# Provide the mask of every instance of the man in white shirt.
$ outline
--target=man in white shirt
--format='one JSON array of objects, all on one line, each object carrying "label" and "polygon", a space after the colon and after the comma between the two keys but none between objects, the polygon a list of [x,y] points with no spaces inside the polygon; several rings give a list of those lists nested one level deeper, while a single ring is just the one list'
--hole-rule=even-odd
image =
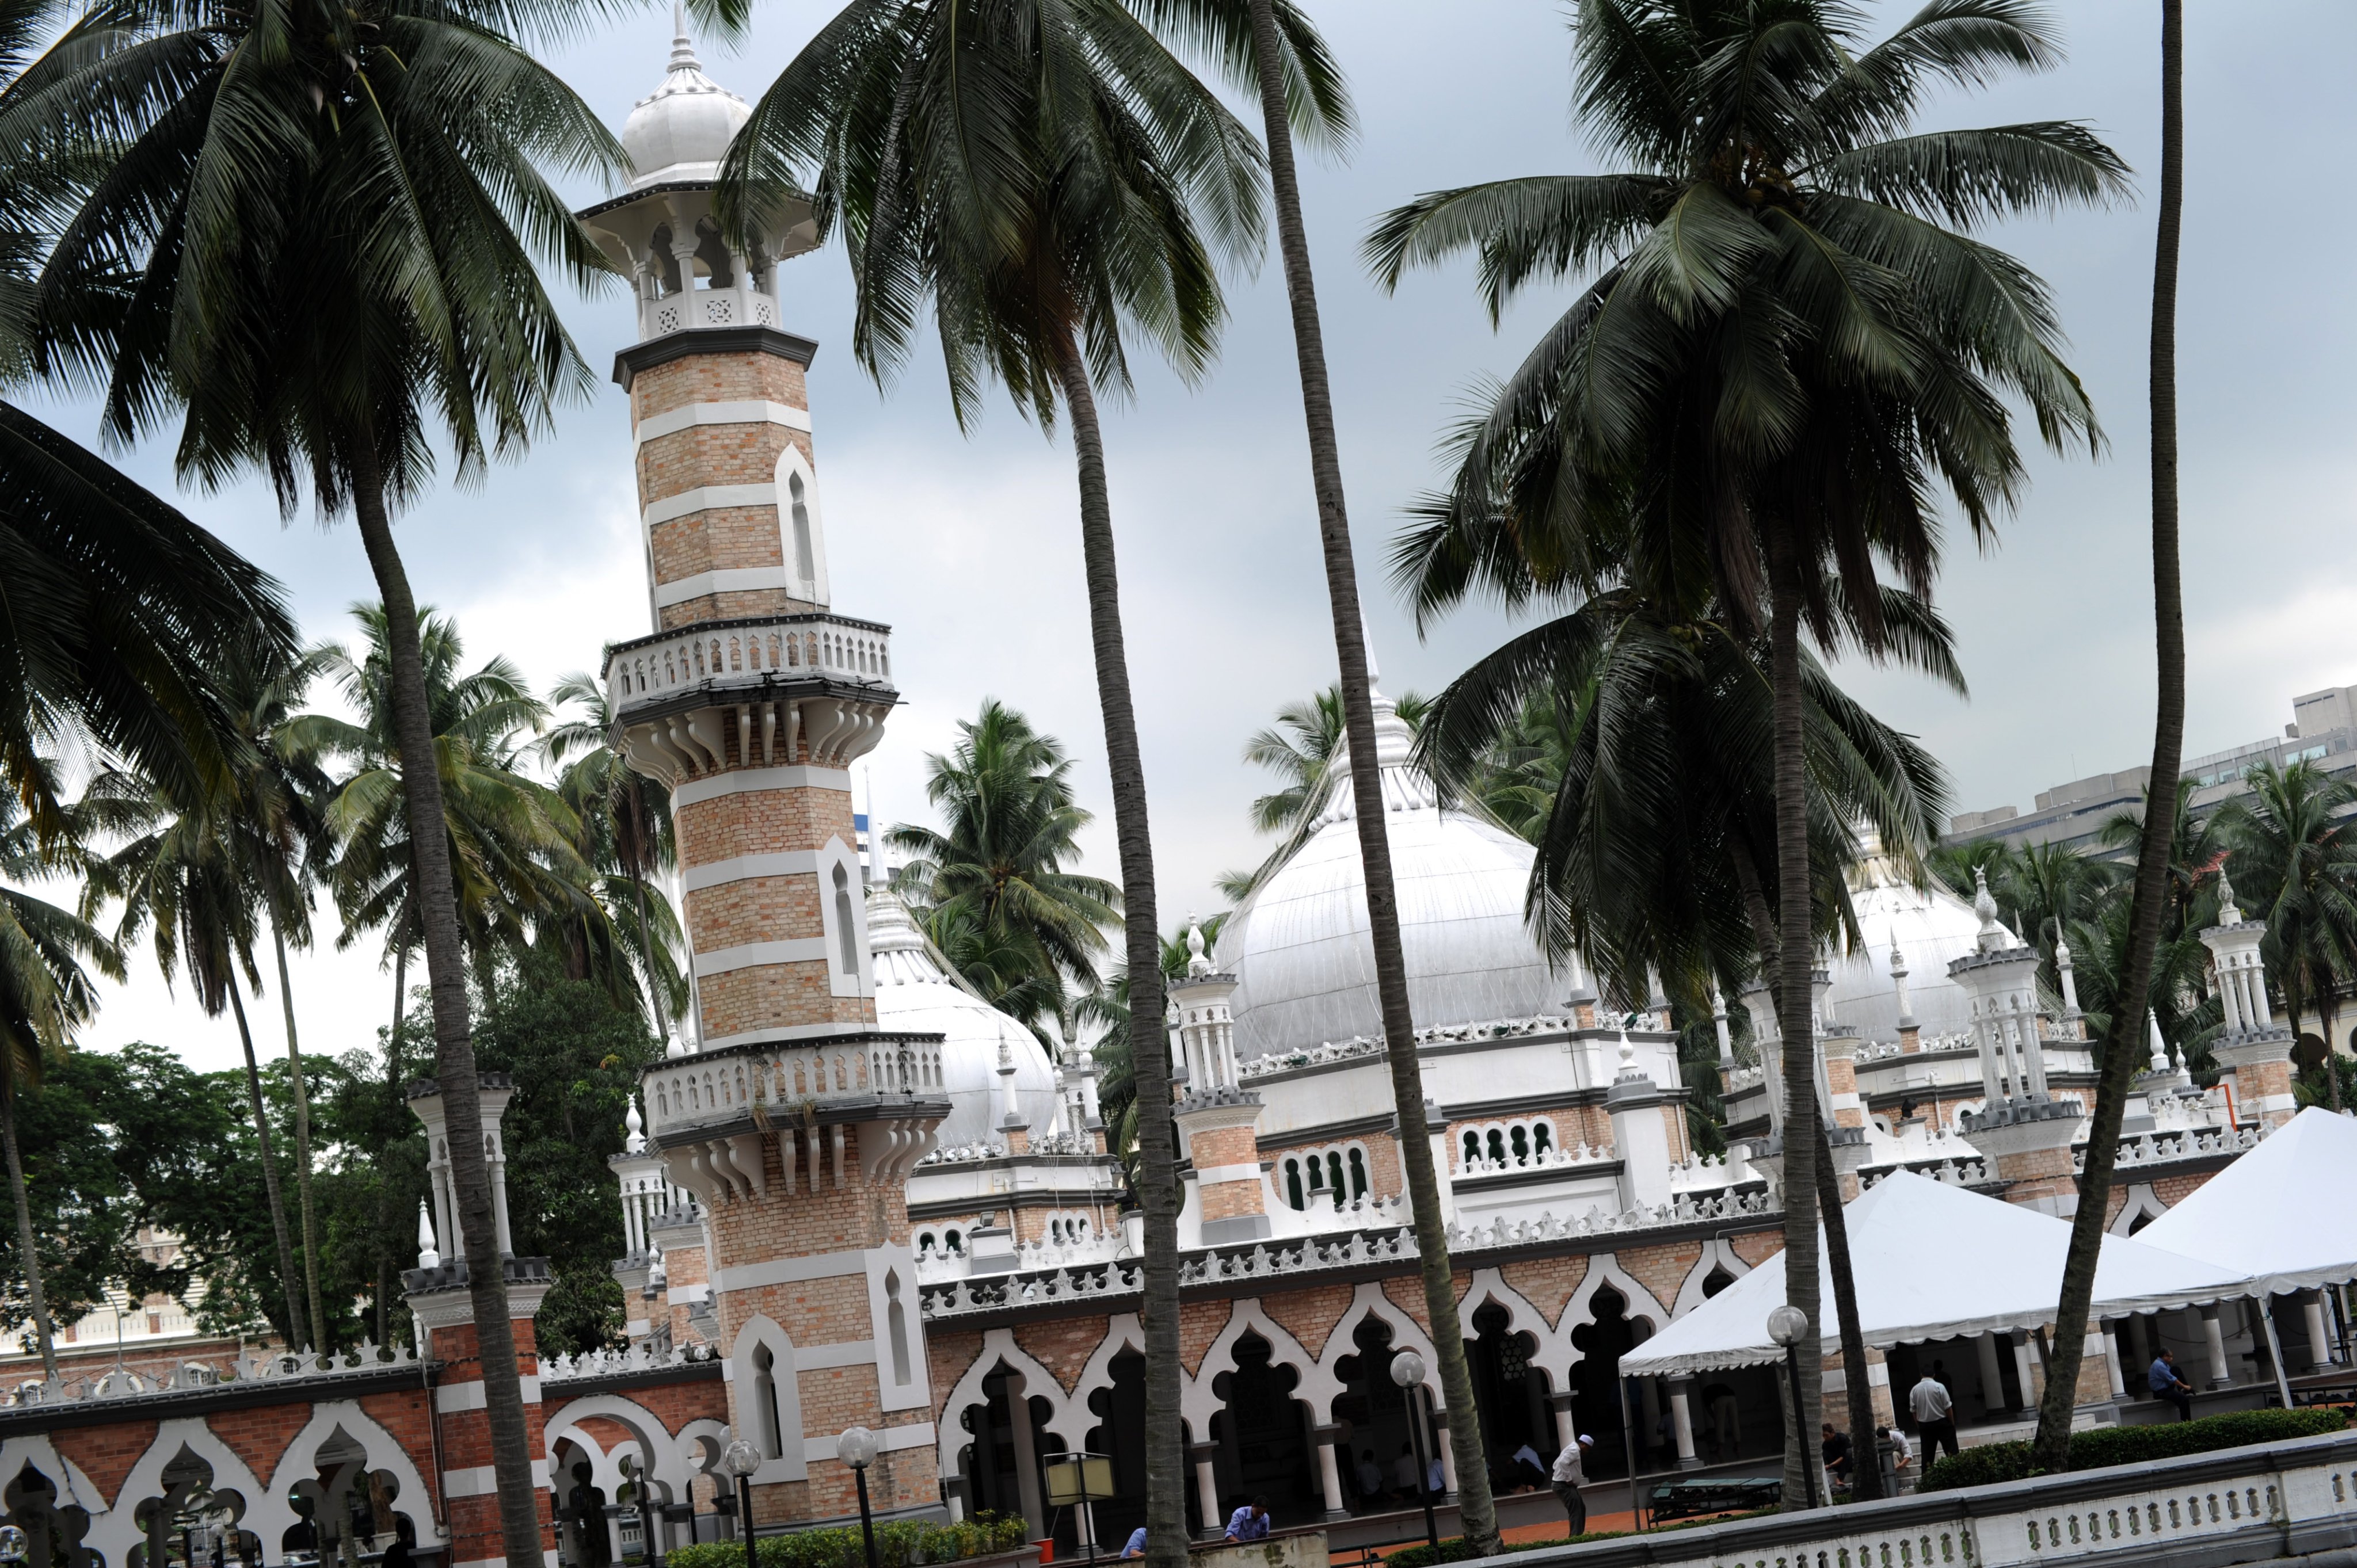
[{"label": "man in white shirt", "polygon": [[1556,1456],[1550,1473],[1551,1487],[1566,1509],[1568,1524],[1568,1536],[1575,1539],[1586,1532],[1587,1511],[1582,1487],[1585,1481],[1583,1459],[1594,1444],[1594,1438],[1581,1434],[1574,1443],[1566,1444]]},{"label": "man in white shirt", "polygon": [[1419,1471],[1411,1444],[1403,1444],[1400,1455],[1394,1466],[1394,1484],[1399,1496],[1405,1499],[1413,1501],[1421,1494]]},{"label": "man in white shirt", "polygon": [[1362,1499],[1371,1505],[1382,1499],[1383,1490],[1382,1472],[1374,1458],[1372,1448],[1363,1448],[1355,1468],[1355,1477],[1359,1493]]},{"label": "man in white shirt", "polygon": [[1959,1451],[1952,1399],[1946,1388],[1928,1371],[1909,1392],[1910,1410],[1917,1423],[1920,1437],[1927,1462],[1935,1455],[1935,1450],[1943,1447],[1948,1455],[1955,1455]]}]

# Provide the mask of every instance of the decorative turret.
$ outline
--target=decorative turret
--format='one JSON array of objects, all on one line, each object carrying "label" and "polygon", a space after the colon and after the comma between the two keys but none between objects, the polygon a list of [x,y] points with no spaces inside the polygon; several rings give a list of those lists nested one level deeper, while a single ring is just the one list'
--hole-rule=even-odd
[{"label": "decorative turret", "polygon": [[1984,871],[1976,868],[1975,909],[1981,921],[1975,950],[1950,962],[1949,973],[1968,994],[1986,1099],[1981,1112],[1958,1118],[1965,1139],[1986,1158],[2006,1186],[2006,1198],[2064,1218],[2075,1213],[2078,1195],[2070,1155],[2084,1113],[2076,1100],[2055,1101],[2049,1092],[2037,994],[2039,954],[1999,922]]},{"label": "decorative turret", "polygon": [[2273,1127],[2288,1121],[2298,1110],[2292,1090],[2293,1030],[2273,1019],[2262,950],[2266,923],[2244,918],[2227,875],[2222,866],[2219,882],[2219,922],[2200,935],[2212,954],[2215,987],[2223,1010],[2222,1033],[2212,1047],[2212,1059],[2232,1071],[2236,1120]]},{"label": "decorative turret", "polygon": [[1205,1245],[1254,1240],[1270,1234],[1255,1129],[1263,1108],[1259,1094],[1241,1088],[1230,1004],[1238,984],[1236,975],[1217,971],[1208,957],[1202,930],[1190,913],[1185,940],[1189,954],[1186,975],[1168,986],[1169,1007],[1176,1021],[1176,1058],[1185,1064],[1188,1087],[1173,1112],[1189,1159],[1192,1161]]},{"label": "decorative turret", "polygon": [[1894,926],[1890,934],[1889,971],[1896,1006],[1901,1054],[1912,1055],[1920,1052],[1920,1026],[1913,1013],[1908,983],[1910,972]]}]

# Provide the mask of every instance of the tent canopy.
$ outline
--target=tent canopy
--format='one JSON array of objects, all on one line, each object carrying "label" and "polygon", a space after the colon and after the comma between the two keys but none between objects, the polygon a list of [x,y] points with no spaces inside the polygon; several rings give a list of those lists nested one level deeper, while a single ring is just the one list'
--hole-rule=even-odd
[{"label": "tent canopy", "polygon": [[2236,1159],[2137,1233],[2136,1240],[2223,1267],[2248,1282],[2251,1294],[2281,1294],[2357,1280],[2357,1207],[2350,1199],[2357,1188],[2357,1121],[2310,1106]]},{"label": "tent canopy", "polygon": [[[1885,1178],[1845,1208],[1863,1338],[1875,1348],[2034,1327],[2052,1321],[2072,1228],[2060,1219],[1901,1171]],[[1785,1300],[1786,1258],[1781,1251],[1622,1359],[1620,1370],[1629,1377],[1684,1373],[1774,1362],[1783,1354],[1766,1334],[1767,1315]],[[2099,1316],[2118,1316],[2182,1307],[2244,1294],[2235,1271],[2124,1238],[2105,1236],[2094,1297]],[[1820,1251],[1820,1295],[1824,1352],[1837,1353],[1832,1280]]]}]

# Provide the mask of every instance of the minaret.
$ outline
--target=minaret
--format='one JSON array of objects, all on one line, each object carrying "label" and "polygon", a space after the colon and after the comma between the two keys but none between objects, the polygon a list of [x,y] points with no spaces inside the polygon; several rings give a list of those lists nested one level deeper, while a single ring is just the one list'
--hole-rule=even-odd
[{"label": "minaret", "polygon": [[2039,954],[2001,924],[1984,873],[1977,871],[1975,909],[1982,920],[1975,950],[1950,962],[1949,973],[1969,994],[1985,1098],[1982,1111],[1959,1117],[1960,1131],[2006,1185],[2005,1198],[2066,1219],[2076,1212],[2078,1197],[2071,1151],[2084,1112],[2076,1100],[2056,1101],[2049,1094],[2036,990]]},{"label": "minaret", "polygon": [[1173,1112],[1197,1183],[1202,1240],[1207,1246],[1253,1240],[1272,1233],[1264,1198],[1263,1177],[1255,1130],[1262,1108],[1259,1093],[1243,1089],[1234,1054],[1231,1004],[1238,976],[1216,971],[1207,955],[1203,934],[1190,914],[1186,940],[1189,955],[1185,976],[1168,986],[1169,1007],[1178,1015],[1178,1059],[1187,1064],[1189,1087]]},{"label": "minaret", "polygon": [[708,1288],[710,1336],[726,1359],[732,1435],[753,1444],[755,1520],[762,1525],[853,1516],[853,1474],[834,1457],[837,1434],[856,1423],[879,1433],[884,1449],[866,1475],[875,1510],[887,1515],[934,1506],[939,1495],[904,1184],[948,1110],[938,1037],[877,1033],[849,764],[874,746],[895,702],[887,626],[833,613],[805,374],[817,345],[785,329],[779,263],[815,246],[808,204],[789,199],[759,240],[742,249],[714,221],[713,184],[748,106],[704,75],[682,21],[662,84],[634,109],[620,136],[633,177],[627,193],[579,215],[609,255],[635,279],[637,341],[618,354],[614,377],[629,393],[653,633],[612,645],[606,673],[617,745],[632,767],[669,786],[682,868],[702,1049],[669,1058],[644,1078],[649,1148],[703,1207],[705,1281],[684,1279],[694,1248],[670,1255],[674,1226],[651,1226],[672,1305],[695,1312]]},{"label": "minaret", "polygon": [[2200,934],[2212,953],[2215,983],[2223,1011],[2222,1032],[2211,1049],[2213,1060],[2233,1073],[2236,1120],[2270,1129],[2290,1120],[2298,1110],[2292,1090],[2293,1030],[2273,1020],[2261,948],[2267,928],[2264,921],[2244,919],[2224,869],[2219,877],[2219,923]]}]

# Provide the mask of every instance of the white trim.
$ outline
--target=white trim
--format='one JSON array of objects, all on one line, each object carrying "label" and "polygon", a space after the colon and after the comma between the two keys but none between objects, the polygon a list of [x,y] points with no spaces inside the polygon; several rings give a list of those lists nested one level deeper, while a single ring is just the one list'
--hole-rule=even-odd
[{"label": "white trim", "polygon": [[1208,1185],[1228,1182],[1251,1181],[1257,1182],[1263,1174],[1259,1165],[1255,1163],[1208,1167],[1198,1167],[1196,1174],[1200,1182]]},{"label": "white trim", "polygon": [[[454,1498],[497,1494],[498,1487],[495,1466],[481,1466],[443,1472],[443,1490],[446,1498]],[[532,1461],[531,1468],[534,1488],[544,1489],[550,1485],[548,1462],[544,1458]]]},{"label": "white trim", "polygon": [[847,769],[799,765],[740,770],[681,782],[671,792],[674,809],[737,793],[802,788],[851,791],[852,784]]},{"label": "white trim", "polygon": [[[451,1568],[506,1568],[509,1560],[504,1557],[491,1559],[471,1560],[453,1564]],[[544,1568],[562,1568],[561,1557],[557,1550],[553,1548],[544,1551]]]},{"label": "white trim", "polygon": [[795,1354],[795,1369],[800,1371],[875,1364],[876,1359],[876,1342],[873,1338],[804,1348],[797,1347]]},{"label": "white trim", "polygon": [[868,1273],[867,1252],[856,1251],[801,1257],[780,1258],[719,1270],[710,1283],[719,1291],[738,1291],[830,1278],[860,1275]]},{"label": "white trim", "polygon": [[[486,1408],[485,1384],[479,1379],[438,1384],[436,1391],[436,1410],[444,1413],[456,1413]],[[519,1379],[522,1390],[522,1398],[525,1403],[539,1403],[542,1400],[540,1379],[536,1374]]]},{"label": "white trim", "polygon": [[770,401],[727,401],[694,403],[642,418],[634,433],[634,446],[697,426],[750,424],[772,424],[808,434],[813,429],[808,411]]},{"label": "white trim", "polygon": [[683,889],[690,892],[754,878],[816,874],[820,868],[820,854],[813,849],[739,855],[683,868]]},{"label": "white trim", "polygon": [[[832,836],[816,854],[819,900],[831,996],[840,998],[866,998],[875,995],[870,942],[866,929],[864,874],[855,852],[839,834]],[[846,943],[854,961],[847,971],[840,962]],[[841,929],[841,916],[848,912],[851,929],[847,933]],[[842,896],[838,899],[834,878],[841,877]]]},{"label": "white trim", "polygon": [[779,491],[775,483],[700,486],[649,503],[642,510],[642,527],[649,529],[703,510],[741,507],[775,506]]},{"label": "white trim", "polygon": [[[701,1047],[704,1051],[715,1051],[730,1047],[752,1044],[782,1043],[809,1038],[831,1038],[862,1031],[866,1026],[838,1022],[772,1026],[727,1036],[707,1036]],[[690,1052],[690,1058],[699,1053]]]},{"label": "white trim", "polygon": [[694,972],[699,979],[732,972],[768,965],[829,961],[829,945],[825,938],[805,938],[748,943],[695,955]]},{"label": "white trim", "polygon": [[[936,1431],[933,1423],[926,1422],[886,1428],[877,1434],[882,1452],[889,1452],[931,1444],[936,1439]],[[837,1461],[837,1446],[841,1438],[834,1436],[805,1437],[805,1463]]]},{"label": "white trim", "polygon": [[654,586],[654,604],[660,608],[717,593],[772,589],[791,592],[787,573],[781,565],[714,570]]}]

